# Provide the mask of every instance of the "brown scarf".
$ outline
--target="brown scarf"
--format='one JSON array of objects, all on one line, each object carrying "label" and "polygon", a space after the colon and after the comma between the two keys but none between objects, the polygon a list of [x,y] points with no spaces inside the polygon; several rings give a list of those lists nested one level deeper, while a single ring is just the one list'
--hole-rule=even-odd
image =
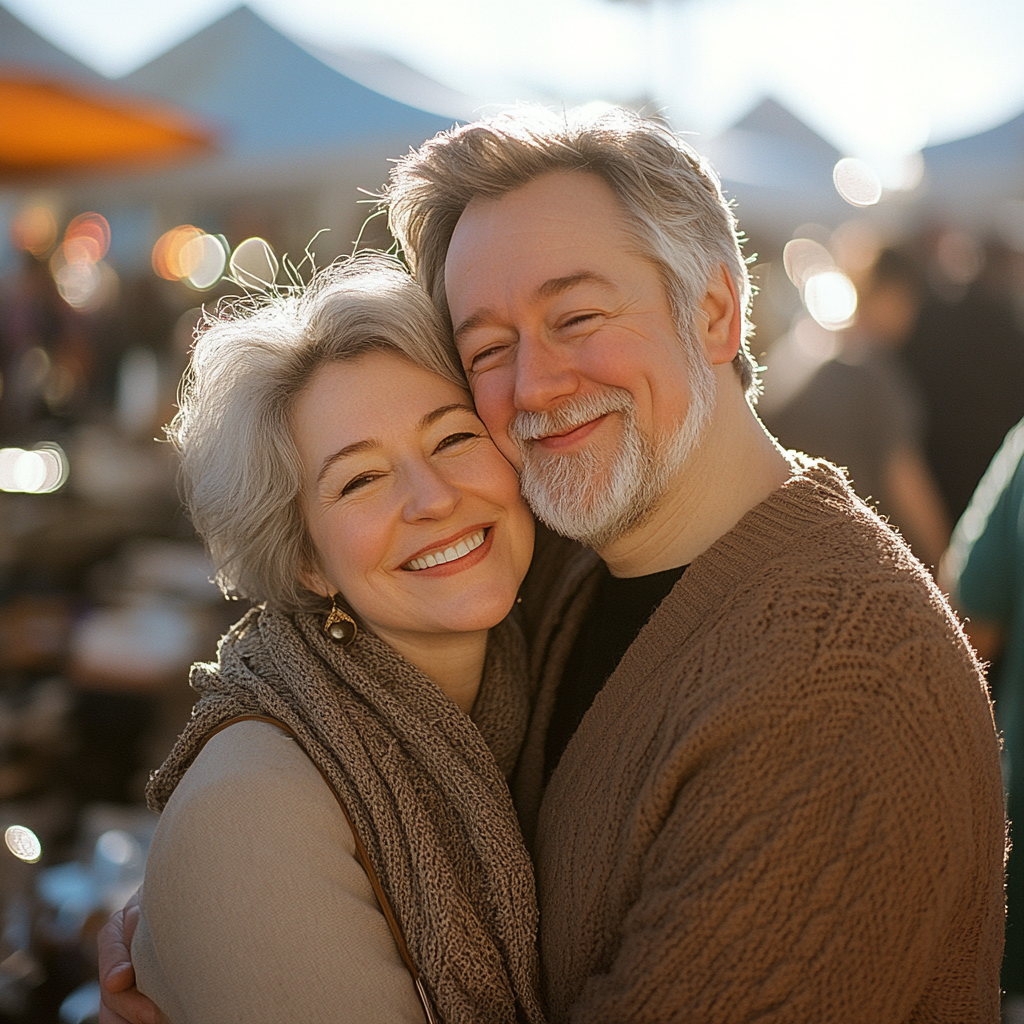
[{"label": "brown scarf", "polygon": [[254,608],[221,639],[218,663],[194,665],[190,684],[201,694],[190,721],[165,763],[152,775],[147,792],[149,807],[160,812],[211,731],[239,715],[264,715],[289,725],[312,760],[333,784],[351,816],[442,1019],[448,1024],[544,1021],[538,994],[537,909],[533,874],[503,774],[513,767],[528,719],[523,644],[517,627],[507,620],[490,632],[483,684],[470,720],[432,681],[377,638],[362,630],[353,644],[343,648],[324,636],[314,615],[288,616]]}]

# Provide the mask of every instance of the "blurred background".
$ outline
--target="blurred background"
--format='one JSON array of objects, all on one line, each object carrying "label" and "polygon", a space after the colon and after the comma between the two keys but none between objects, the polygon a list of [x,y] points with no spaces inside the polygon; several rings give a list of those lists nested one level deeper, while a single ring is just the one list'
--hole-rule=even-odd
[{"label": "blurred background", "polygon": [[395,0],[384,6],[337,0],[266,0],[245,8],[219,0],[5,0],[0,9],[0,832],[0,1021],[82,1021],[95,1003],[95,930],[137,885],[155,819],[140,805],[146,777],[168,750],[191,708],[187,665],[214,655],[216,638],[245,608],[225,601],[210,581],[213,571],[177,503],[174,454],[162,439],[202,307],[241,291],[238,282],[290,281],[358,246],[392,244],[372,202],[392,159],[442,129],[522,100],[560,106],[618,103],[664,118],[712,162],[736,208],[756,284],[754,353],[766,368],[760,413],[784,443],[848,466],[856,488],[903,532],[925,564],[935,567],[976,485],[1009,428],[1024,415],[1024,155],[1024,4],[1011,0],[568,0]]}]

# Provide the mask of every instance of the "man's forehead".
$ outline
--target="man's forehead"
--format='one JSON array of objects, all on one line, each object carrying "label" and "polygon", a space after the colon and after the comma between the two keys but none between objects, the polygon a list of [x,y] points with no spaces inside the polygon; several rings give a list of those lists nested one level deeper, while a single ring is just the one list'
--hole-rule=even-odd
[{"label": "man's forehead", "polygon": [[446,289],[450,298],[482,289],[486,295],[514,280],[520,286],[528,282],[530,291],[540,288],[558,292],[569,279],[598,281],[603,276],[599,264],[604,254],[628,245],[628,232],[617,200],[609,187],[597,176],[580,171],[548,173],[497,199],[477,199],[467,206],[457,224],[449,245],[445,267]]}]

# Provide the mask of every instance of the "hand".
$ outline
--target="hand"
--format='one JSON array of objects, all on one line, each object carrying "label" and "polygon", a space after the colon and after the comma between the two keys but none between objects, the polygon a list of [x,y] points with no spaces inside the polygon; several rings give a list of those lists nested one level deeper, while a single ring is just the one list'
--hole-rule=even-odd
[{"label": "hand", "polygon": [[140,917],[139,896],[137,891],[121,911],[116,912],[97,935],[101,1000],[99,1024],[171,1024],[156,1005],[139,991],[135,985],[135,974],[130,955],[131,942]]}]

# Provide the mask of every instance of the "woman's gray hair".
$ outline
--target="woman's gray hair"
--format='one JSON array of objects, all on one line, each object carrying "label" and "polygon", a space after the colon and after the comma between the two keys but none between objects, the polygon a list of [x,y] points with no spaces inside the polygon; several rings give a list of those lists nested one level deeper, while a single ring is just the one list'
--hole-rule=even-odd
[{"label": "woman's gray hair", "polygon": [[593,115],[585,109],[558,115],[531,106],[445,131],[397,162],[385,193],[391,231],[400,242],[415,276],[447,315],[443,268],[452,234],[465,208],[474,198],[496,199],[553,170],[595,173],[612,189],[626,215],[640,255],[656,266],[662,276],[684,343],[692,343],[697,305],[704,299],[709,281],[723,264],[734,281],[744,319],[741,347],[734,361],[743,386],[751,398],[757,393],[756,366],[748,347],[751,288],[736,221],[713,169],[681,138],[656,121],[618,107]]},{"label": "woman's gray hair", "polygon": [[[181,492],[194,524],[213,557],[218,582],[225,594],[268,603],[286,612],[321,609],[324,600],[303,587],[299,577],[318,563],[306,528],[301,497],[301,467],[289,420],[297,398],[321,367],[372,351],[392,351],[466,389],[466,381],[453,355],[447,329],[434,304],[398,261],[379,255],[360,255],[318,273],[303,294],[241,300],[205,316],[179,394],[179,410],[166,431],[181,456]],[[386,400],[387,381],[381,381],[382,400]]]}]

